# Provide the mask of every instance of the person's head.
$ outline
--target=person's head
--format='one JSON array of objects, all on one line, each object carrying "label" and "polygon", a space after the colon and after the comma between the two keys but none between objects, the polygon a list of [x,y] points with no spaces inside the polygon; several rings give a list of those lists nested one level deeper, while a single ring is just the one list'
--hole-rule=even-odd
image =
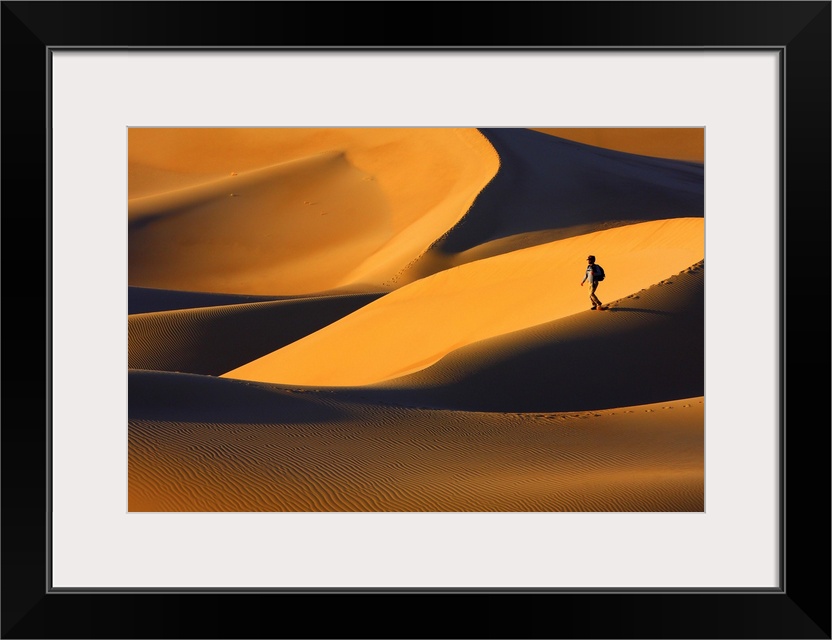
[{"label": "person's head", "polygon": [[587,261],[591,264],[594,264],[595,260],[595,256],[594,255],[590,255],[587,257]]}]

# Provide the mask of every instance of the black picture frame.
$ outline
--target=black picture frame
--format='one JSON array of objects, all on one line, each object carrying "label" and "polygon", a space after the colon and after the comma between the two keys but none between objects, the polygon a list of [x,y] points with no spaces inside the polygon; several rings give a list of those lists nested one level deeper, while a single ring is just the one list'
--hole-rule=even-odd
[{"label": "black picture frame", "polygon": [[[2,638],[312,638],[381,637],[514,638],[830,638],[830,512],[829,293],[800,295],[802,284],[828,287],[830,270],[830,1],[642,2],[3,2],[2,7],[2,180],[4,352],[2,455]],[[459,48],[472,50],[545,48],[778,50],[784,82],[781,98],[781,365],[781,584],[775,589],[675,590],[333,590],[279,591],[190,590],[176,593],[129,590],[106,592],[52,590],[49,572],[50,495],[50,277],[49,87],[51,51],[68,47],[85,49],[164,48],[200,49],[225,48]],[[748,309],[731,309],[753,323],[753,300]]]}]

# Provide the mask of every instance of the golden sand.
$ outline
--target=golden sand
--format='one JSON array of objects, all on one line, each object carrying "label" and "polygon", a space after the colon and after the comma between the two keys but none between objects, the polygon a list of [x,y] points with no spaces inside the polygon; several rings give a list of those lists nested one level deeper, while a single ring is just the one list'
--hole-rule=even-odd
[{"label": "golden sand", "polygon": [[135,286],[224,293],[300,295],[352,288],[384,290],[386,283],[464,215],[479,192],[496,173],[500,160],[485,138],[476,129],[148,129],[129,129],[129,283]]},{"label": "golden sand", "polygon": [[624,226],[504,254],[437,273],[395,291],[340,320],[284,348],[225,373],[224,377],[293,385],[344,386],[370,384],[411,373],[435,363],[453,350],[485,339],[571,315],[589,308],[588,288],[580,288],[589,252],[594,252],[610,276],[597,290],[603,302],[610,302],[675,274],[704,258],[704,219],[686,218]]},{"label": "golden sand", "polygon": [[[459,128],[197,129],[129,129],[129,282],[132,300],[141,293],[143,310],[128,317],[129,511],[524,511],[703,511],[704,503],[704,215],[649,207],[675,189],[684,189],[687,204],[703,194],[704,129],[539,129],[552,136],[605,148],[605,154],[582,153],[581,164],[624,151],[615,171],[593,174],[592,190],[577,186],[562,201],[546,183],[550,167],[567,166],[578,145],[556,143],[558,161],[550,164],[520,143],[501,158],[483,130]],[[587,286],[579,287],[590,252],[609,274],[596,292],[610,309],[590,312]],[[627,220],[604,210],[604,192],[631,199]],[[488,187],[502,169],[514,180],[495,201]],[[512,189],[521,189],[529,208],[519,213],[509,205]],[[451,233],[463,250],[453,254],[441,242]],[[654,171],[679,170],[669,181]],[[511,224],[522,213],[524,227]],[[490,218],[473,219],[487,208]]]}]

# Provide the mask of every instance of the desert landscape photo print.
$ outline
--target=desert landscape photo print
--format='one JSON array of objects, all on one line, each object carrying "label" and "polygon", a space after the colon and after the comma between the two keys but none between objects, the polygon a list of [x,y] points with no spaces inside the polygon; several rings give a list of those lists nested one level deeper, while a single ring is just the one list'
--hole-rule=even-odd
[{"label": "desert landscape photo print", "polygon": [[128,508],[130,512],[703,512],[705,507],[705,295],[704,128],[128,128]]}]

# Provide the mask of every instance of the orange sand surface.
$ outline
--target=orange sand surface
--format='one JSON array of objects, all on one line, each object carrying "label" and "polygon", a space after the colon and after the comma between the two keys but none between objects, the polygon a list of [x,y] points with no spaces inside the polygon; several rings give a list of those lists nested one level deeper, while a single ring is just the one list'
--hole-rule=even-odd
[{"label": "orange sand surface", "polygon": [[[235,129],[129,129],[128,268],[128,507],[130,511],[702,511],[704,507],[704,167],[704,136],[701,129],[562,130],[433,128]],[[608,309],[590,312],[588,286],[579,286],[591,252],[608,273],[596,292]]]},{"label": "orange sand surface", "polygon": [[477,129],[129,129],[129,283],[134,286],[226,293],[301,295],[357,286],[378,290],[460,218],[499,168],[499,157]]},{"label": "orange sand surface", "polygon": [[571,413],[503,413],[435,410],[338,401],[338,397],[309,397],[303,393],[258,387],[246,389],[239,381],[222,388],[199,376],[170,384],[162,373],[135,373],[140,388],[175,384],[184,395],[226,394],[213,401],[257,403],[252,414],[259,419],[240,421],[240,416],[222,415],[210,421],[206,411],[196,412],[201,419],[132,419],[129,458],[129,511],[373,511],[377,512],[672,511],[700,511],[704,508],[703,441],[703,397],[609,410]]},{"label": "orange sand surface", "polygon": [[[453,350],[484,339],[574,314],[590,308],[585,291],[577,286],[584,275],[574,265],[583,265],[589,251],[604,256],[604,270],[617,275],[599,286],[598,296],[608,303],[676,273],[704,258],[704,218],[692,218],[651,222],[625,226],[524,249],[481,260],[429,276],[397,290],[317,332],[275,352],[226,373],[225,377],[298,385],[355,385],[370,384],[407,374],[433,364]],[[326,352],[326,360],[315,357]]]}]

